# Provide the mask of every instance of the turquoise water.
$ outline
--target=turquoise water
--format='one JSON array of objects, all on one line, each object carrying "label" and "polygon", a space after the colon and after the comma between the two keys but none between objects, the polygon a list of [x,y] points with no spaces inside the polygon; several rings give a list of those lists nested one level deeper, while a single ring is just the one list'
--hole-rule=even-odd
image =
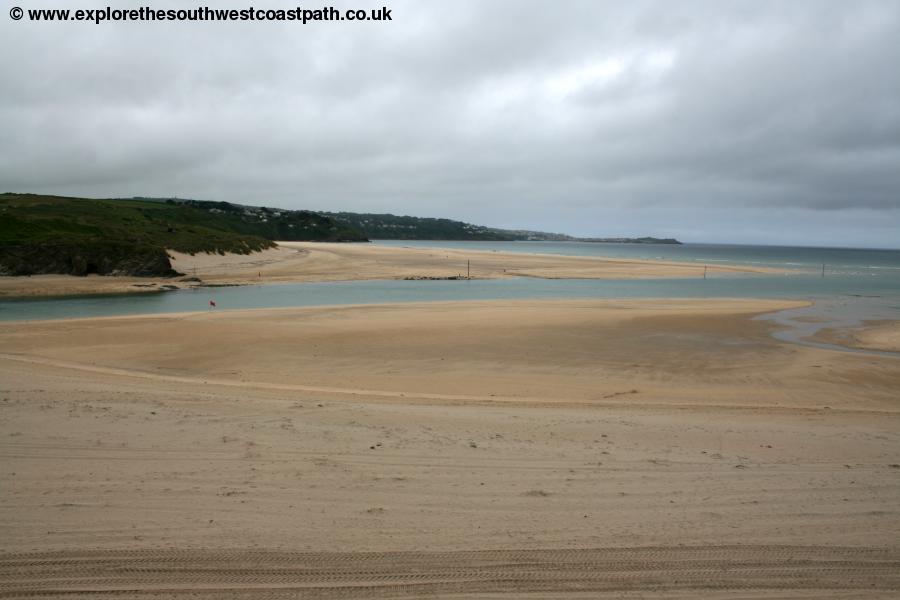
[{"label": "turquoise water", "polygon": [[730,277],[717,279],[594,280],[549,280],[530,278],[498,280],[446,281],[365,281],[267,285],[221,288],[203,288],[162,293],[109,296],[91,296],[30,300],[13,300],[0,302],[0,320],[49,319],[195,311],[208,309],[208,300],[215,299],[219,310],[235,309],[403,302],[506,299],[619,298],[703,298],[736,297],[778,298],[879,297],[887,306],[896,308],[900,319],[900,287],[889,279],[845,276],[824,277],[799,274],[795,275]]},{"label": "turquoise water", "polygon": [[713,265],[729,264],[733,265],[775,267],[779,268],[820,273],[823,263],[826,268],[826,274],[866,274],[886,271],[900,276],[900,250],[889,250],[730,245],[714,244],[685,244],[679,245],[570,242],[470,242],[381,240],[373,243],[377,245],[394,247],[447,248],[504,252],[517,252],[657,260],[665,260]]},{"label": "turquoise water", "polygon": [[[900,319],[900,251],[695,245],[673,246],[648,246],[621,244],[522,242],[396,242],[378,242],[382,246],[446,247],[506,251],[664,259],[695,262],[784,267],[792,269],[787,275],[719,275],[701,279],[607,280],[548,280],[532,278],[460,281],[357,281],[192,289],[163,293],[0,301],[0,321],[52,319],[200,311],[208,310],[209,299],[215,299],[219,310],[432,301],[597,298],[713,298],[730,297],[815,299],[820,313],[844,323],[870,319]],[[821,276],[821,263],[826,262],[826,277]]]}]

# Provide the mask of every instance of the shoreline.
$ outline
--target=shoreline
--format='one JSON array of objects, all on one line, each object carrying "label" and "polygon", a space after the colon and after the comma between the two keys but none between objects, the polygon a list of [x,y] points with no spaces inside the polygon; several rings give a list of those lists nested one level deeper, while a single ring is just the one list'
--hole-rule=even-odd
[{"label": "shoreline", "polygon": [[[206,316],[227,315],[279,313],[326,310],[335,311],[347,309],[409,308],[450,308],[482,305],[507,306],[519,304],[545,304],[549,306],[570,303],[578,304],[593,303],[608,305],[618,305],[622,308],[627,308],[634,304],[659,304],[660,308],[678,308],[677,304],[728,303],[776,303],[779,307],[772,310],[762,309],[750,313],[759,316],[812,305],[810,300],[790,298],[764,298],[735,296],[710,298],[690,297],[590,298],[532,298],[504,299],[500,298],[461,300],[420,300],[380,302],[365,302],[346,304],[328,304],[301,306],[285,306],[250,308],[217,308],[213,310],[197,310],[169,312],[120,314],[97,316],[1,321],[10,324],[85,322],[130,319],[176,319]],[[275,283],[270,285],[290,285]]]},{"label": "shoreline", "polygon": [[785,273],[782,269],[631,259],[435,248],[390,247],[367,245],[306,242],[279,242],[277,248],[246,255],[197,254],[193,256],[169,251],[173,268],[185,274],[171,278],[157,278],[45,275],[0,278],[0,300],[67,296],[173,292],[163,286],[175,286],[179,289],[265,284],[345,281],[466,278],[467,269],[471,269],[471,279],[505,279],[517,277],[531,277],[549,279],[639,279],[700,277],[706,269],[709,274],[734,273],[762,274]]},{"label": "shoreline", "polygon": [[[451,402],[497,402],[605,403],[630,402],[630,390],[640,388],[641,403],[696,404],[699,397],[715,395],[724,405],[820,407],[815,385],[785,394],[780,386],[762,385],[749,396],[747,390],[727,401],[737,390],[711,382],[704,393],[691,382],[699,372],[683,380],[681,374],[663,385],[667,362],[680,374],[680,355],[705,356],[707,373],[729,373],[728,363],[764,350],[764,356],[816,356],[816,363],[859,362],[873,358],[782,342],[770,335],[779,325],[753,319],[758,315],[807,305],[803,300],[730,299],[539,300],[439,302],[339,305],[131,315],[7,323],[0,333],[6,359],[47,361],[58,368],[77,367],[83,356],[92,356],[86,372],[98,376],[136,376],[176,385],[223,385],[286,392]],[[501,355],[503,376],[492,374]],[[790,398],[807,397],[808,401],[783,404]],[[766,368],[776,371],[782,369],[775,361]],[[636,386],[632,377],[643,378],[651,378]],[[205,365],[198,372],[191,364]],[[171,339],[182,340],[172,348]]]},{"label": "shoreline", "polygon": [[[777,329],[791,328],[789,324],[765,318],[787,310],[812,306],[813,301],[797,299],[749,298],[737,297],[718,297],[711,300],[726,302],[786,302],[792,305],[754,313],[754,319],[762,319],[773,324],[772,337],[784,343],[829,351],[894,358],[900,358],[900,343],[898,337],[900,330],[900,321],[886,320],[865,323],[855,327],[825,328],[811,336],[783,338],[777,335]],[[304,306],[288,306],[253,308],[219,308],[213,311],[202,310],[79,317],[67,317],[48,319],[27,319],[4,321],[0,320],[0,327],[4,324],[45,323],[71,323],[133,319],[176,319],[218,315],[222,316],[270,312],[274,313],[307,310],[361,309],[383,307],[407,307],[415,308],[419,305],[440,306],[463,306],[475,304],[504,304],[523,302],[543,302],[548,303],[590,301],[586,299],[564,300],[556,299],[481,299],[477,300],[423,300],[395,301],[379,303],[323,304]],[[668,298],[608,298],[597,301],[622,303],[655,301],[676,302],[696,302],[710,299],[689,297],[672,297]]]},{"label": "shoreline", "polygon": [[[867,321],[860,325],[824,327],[811,335],[803,335],[792,321],[778,321],[774,316],[786,310],[812,307],[815,303],[809,299],[791,298],[770,298],[750,296],[714,297],[624,297],[596,299],[592,301],[622,304],[656,302],[672,305],[681,302],[721,301],[726,302],[785,302],[791,305],[757,313],[754,318],[773,323],[777,329],[797,332],[783,337],[773,330],[773,337],[785,343],[817,348],[829,351],[892,357],[900,357],[900,321],[892,320]],[[28,323],[81,322],[126,319],[154,319],[181,318],[248,313],[271,313],[328,309],[356,309],[386,307],[409,307],[414,309],[420,305],[428,305],[432,307],[490,305],[508,305],[523,302],[583,302],[592,300],[588,298],[522,298],[513,300],[494,298],[490,299],[446,300],[392,300],[383,302],[329,303],[294,306],[246,307],[234,308],[220,307],[213,310],[183,310],[171,312],[155,312],[88,316],[0,320],[2,324]],[[279,281],[266,284],[259,283],[198,285],[193,289],[265,285],[269,286],[292,285],[292,282]],[[57,299],[72,298],[90,298],[96,295],[53,296]],[[24,302],[41,298],[3,298],[3,300]],[[132,294],[111,292],[108,297],[126,297]],[[336,282],[309,282],[314,283],[340,283]]]}]

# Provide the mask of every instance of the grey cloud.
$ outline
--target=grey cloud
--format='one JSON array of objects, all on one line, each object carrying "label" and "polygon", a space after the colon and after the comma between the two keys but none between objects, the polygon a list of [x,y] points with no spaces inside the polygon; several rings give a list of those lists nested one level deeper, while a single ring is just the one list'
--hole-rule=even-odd
[{"label": "grey cloud", "polygon": [[[0,27],[0,187],[7,190],[98,196],[174,195],[303,208],[389,212],[458,218],[490,225],[554,230],[585,235],[676,235],[694,241],[900,245],[900,50],[900,5],[889,0],[797,2],[453,2],[394,0],[392,23],[295,25],[270,23],[70,24],[2,20]],[[188,6],[170,0],[156,8]],[[85,0],[81,7],[106,5]]]}]

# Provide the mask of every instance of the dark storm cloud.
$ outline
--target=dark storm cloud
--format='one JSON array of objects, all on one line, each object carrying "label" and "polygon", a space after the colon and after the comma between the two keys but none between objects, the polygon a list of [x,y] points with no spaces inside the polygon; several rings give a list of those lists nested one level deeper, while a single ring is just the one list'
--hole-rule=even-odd
[{"label": "dark storm cloud", "polygon": [[[492,225],[557,230],[586,235],[671,235],[692,239],[900,246],[900,3],[889,1],[853,2],[389,2],[395,20],[385,23],[278,24],[274,23],[39,23],[3,18],[0,66],[0,185],[3,189],[94,196],[173,195],[282,206],[448,216]],[[169,1],[154,8],[186,6]]]}]

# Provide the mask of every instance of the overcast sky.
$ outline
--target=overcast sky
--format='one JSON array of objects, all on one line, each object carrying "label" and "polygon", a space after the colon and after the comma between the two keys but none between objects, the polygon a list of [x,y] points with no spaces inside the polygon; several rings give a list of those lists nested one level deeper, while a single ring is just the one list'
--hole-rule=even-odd
[{"label": "overcast sky", "polygon": [[[547,230],[587,236],[669,235],[686,241],[900,247],[900,1],[881,1],[675,2],[380,0],[377,5],[360,0],[333,4],[342,9],[387,5],[393,21],[362,23],[43,23],[0,17],[0,190],[97,197],[174,196],[283,207],[449,217],[490,226]],[[26,9],[113,7],[193,8],[201,2],[125,2],[7,0]],[[215,7],[294,7],[276,0],[208,1]]]}]

